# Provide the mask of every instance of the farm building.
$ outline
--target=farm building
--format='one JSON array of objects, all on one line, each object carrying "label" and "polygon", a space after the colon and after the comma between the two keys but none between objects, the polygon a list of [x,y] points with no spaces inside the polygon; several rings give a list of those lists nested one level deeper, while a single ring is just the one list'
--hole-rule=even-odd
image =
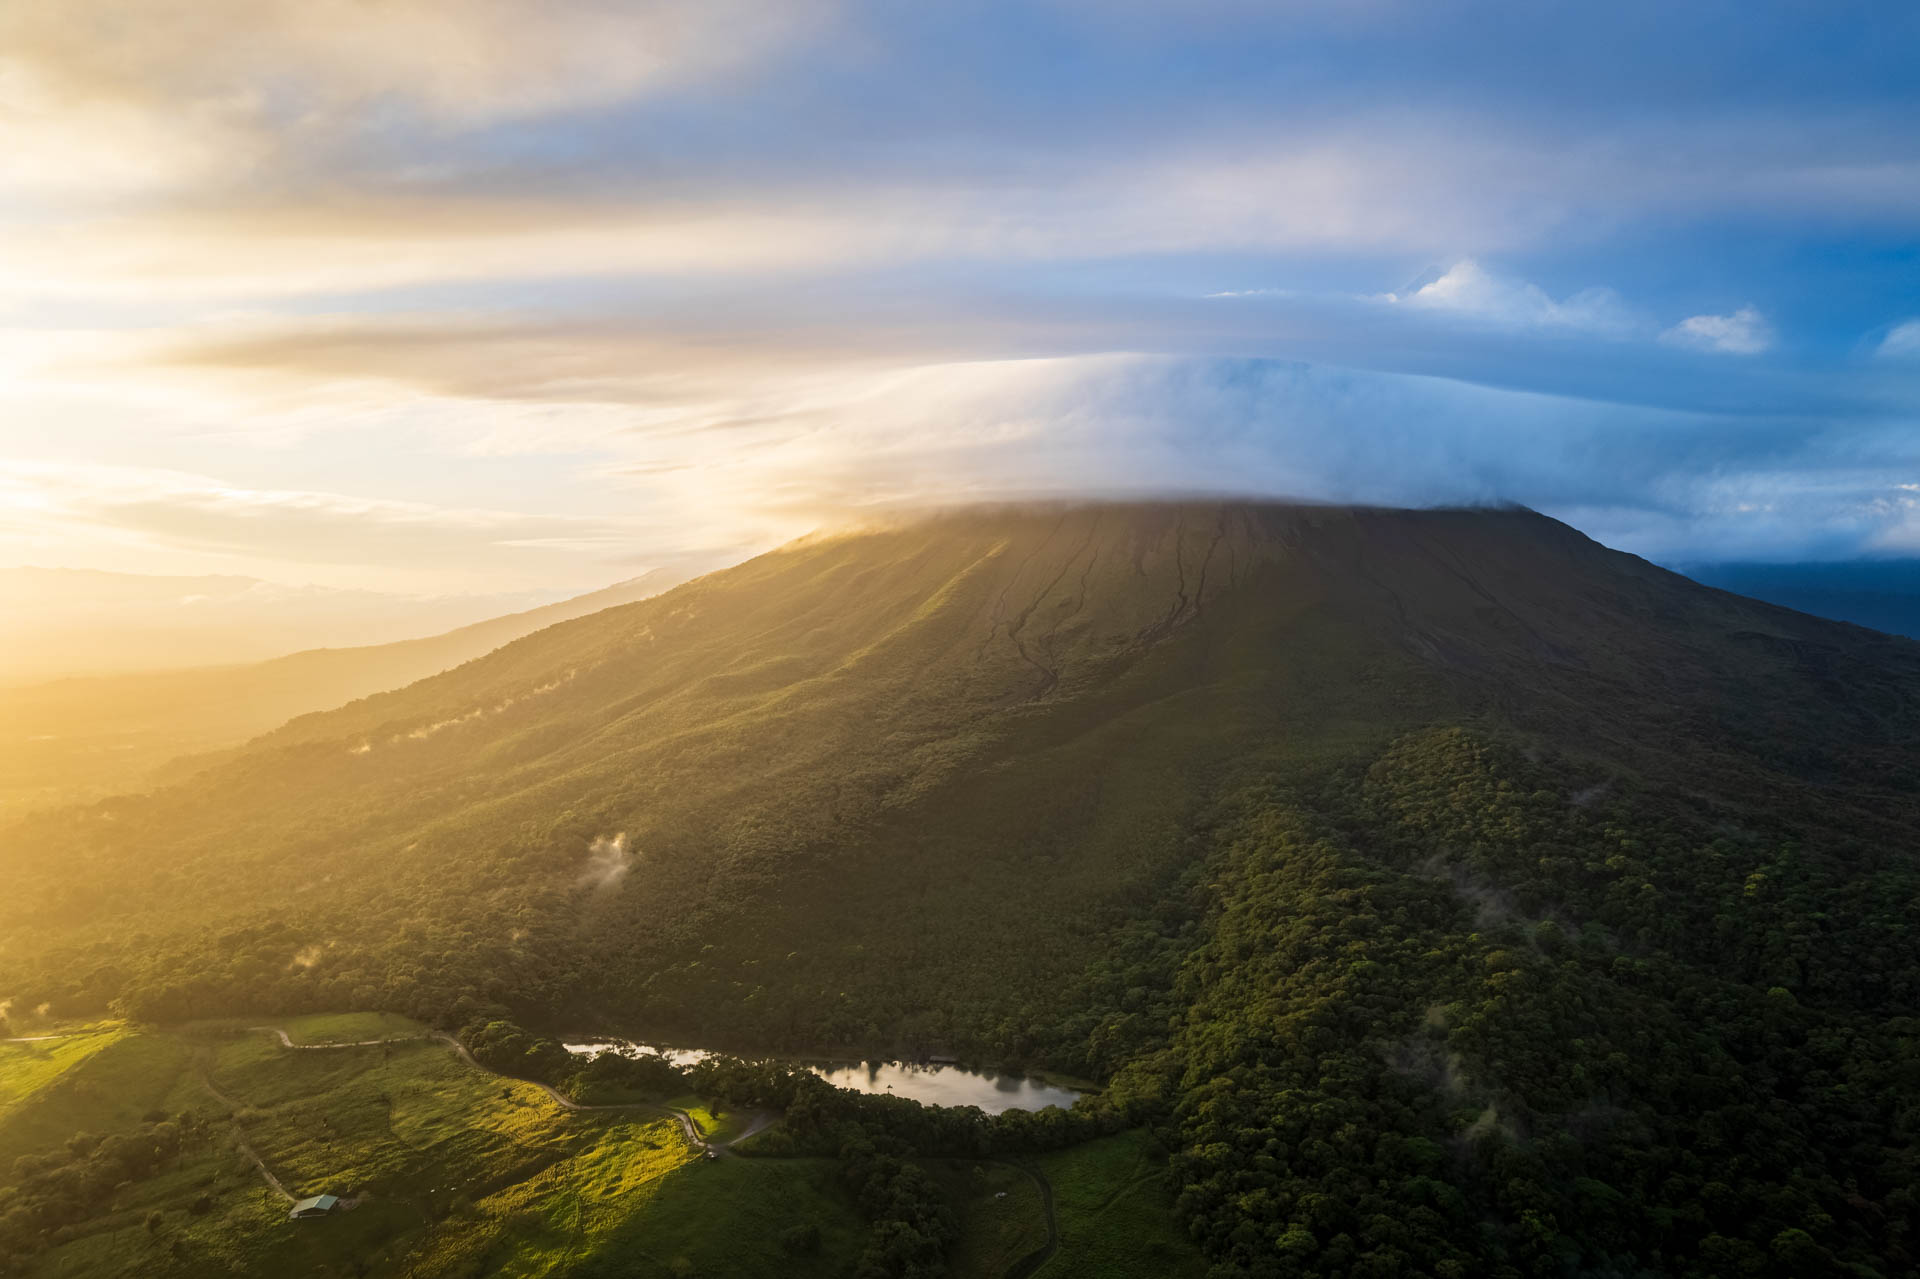
[{"label": "farm building", "polygon": [[296,1220],[321,1217],[333,1212],[340,1202],[336,1196],[323,1194],[295,1202],[289,1213],[289,1218]]}]

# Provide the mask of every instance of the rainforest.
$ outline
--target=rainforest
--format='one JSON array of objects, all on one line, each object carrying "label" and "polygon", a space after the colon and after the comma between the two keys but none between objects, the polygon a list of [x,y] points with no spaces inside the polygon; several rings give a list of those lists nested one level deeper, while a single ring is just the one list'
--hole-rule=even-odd
[{"label": "rainforest", "polygon": [[0,1279],[1903,1279],[1920,1273],[1920,11],[1911,0],[967,0],[0,0]]},{"label": "rainforest", "polygon": [[[653,597],[556,624],[430,679],[298,719],[161,787],[18,817],[0,840],[0,981],[10,1016],[0,1095],[0,1257],[24,1274],[262,1272],[448,1275],[684,1273],[1394,1275],[1898,1275],[1912,1265],[1918,900],[1920,645],[1705,588],[1521,508],[1406,510],[1214,501],[975,508],[815,536]],[[806,1062],[953,1061],[1062,1082],[1072,1106],[990,1113],[833,1089]],[[260,1175],[358,1206],[291,1232]],[[703,1057],[566,1051],[584,1031],[711,1050]]]}]

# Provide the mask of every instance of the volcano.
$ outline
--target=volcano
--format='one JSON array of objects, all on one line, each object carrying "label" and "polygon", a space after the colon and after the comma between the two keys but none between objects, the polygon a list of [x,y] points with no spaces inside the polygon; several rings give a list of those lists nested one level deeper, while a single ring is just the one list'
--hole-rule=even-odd
[{"label": "volcano", "polygon": [[1920,994],[1920,644],[1703,587],[1525,509],[1396,510],[1234,501],[971,508],[816,535],[655,597],[547,628],[434,678],[291,722],[178,785],[23,820],[5,836],[0,992],[162,1022],[254,1011],[381,1007],[452,1027],[485,1011],[545,1026],[584,1019],[741,1052],[948,1056],[1068,1070],[1165,1136],[1182,1220],[1215,1263],[1248,1273],[1805,1273],[1810,1263],[1903,1269],[1912,1198],[1911,1001]]}]

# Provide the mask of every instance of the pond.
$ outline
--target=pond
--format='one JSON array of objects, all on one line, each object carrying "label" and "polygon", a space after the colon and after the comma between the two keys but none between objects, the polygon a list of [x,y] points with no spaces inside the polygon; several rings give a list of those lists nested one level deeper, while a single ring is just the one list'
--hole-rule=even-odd
[{"label": "pond", "polygon": [[697,1063],[710,1055],[707,1051],[694,1049],[690,1050],[674,1049],[635,1042],[616,1040],[595,1040],[582,1042],[563,1042],[563,1047],[570,1053],[592,1057],[608,1051],[633,1055],[657,1054],[666,1058],[676,1067],[683,1067]]},{"label": "pond", "polygon": [[975,1106],[991,1115],[1018,1108],[1036,1112],[1050,1105],[1071,1108],[1077,1093],[1016,1074],[970,1069],[949,1065],[926,1065],[886,1062],[864,1062],[856,1065],[808,1066],[812,1072],[836,1086],[869,1093],[891,1093],[931,1105],[950,1106]]},{"label": "pond", "polygon": [[[837,1087],[873,1094],[891,1093],[931,1105],[950,1106],[973,1106],[994,1115],[1012,1109],[1039,1110],[1051,1105],[1069,1109],[1078,1095],[1074,1091],[1013,1073],[966,1068],[954,1065],[887,1062],[863,1062],[855,1064],[806,1064],[808,1070]],[[604,1051],[660,1053],[677,1066],[691,1065],[710,1055],[705,1050],[664,1048],[609,1039],[564,1043],[569,1052],[592,1056]]]}]

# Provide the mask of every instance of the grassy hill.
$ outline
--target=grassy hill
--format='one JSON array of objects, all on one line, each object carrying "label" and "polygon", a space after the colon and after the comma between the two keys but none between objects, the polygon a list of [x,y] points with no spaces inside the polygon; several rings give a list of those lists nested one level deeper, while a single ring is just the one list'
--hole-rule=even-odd
[{"label": "grassy hill", "polygon": [[[71,1157],[66,1143],[34,1142],[36,1107],[82,1119],[77,1155],[98,1162],[101,1139],[157,1143],[162,1155],[98,1197],[27,1262],[27,1274],[125,1275],[288,1274],[468,1274],[512,1236],[513,1265],[489,1272],[534,1275],[575,1272],[580,1263],[616,1247],[616,1232],[644,1232],[646,1246],[617,1246],[625,1274],[674,1275],[678,1261],[714,1274],[778,1249],[766,1227],[820,1219],[835,1250],[790,1266],[788,1274],[835,1273],[859,1231],[859,1218],[835,1183],[810,1193],[818,1169],[800,1160],[752,1171],[739,1159],[720,1167],[700,1166],[671,1121],[653,1116],[569,1116],[532,1085],[502,1082],[462,1063],[438,1043],[414,1041],[334,1051],[287,1052],[268,1036],[216,1023],[122,1037],[59,1086],[45,1085],[0,1132],[0,1149],[32,1166]],[[333,1193],[352,1200],[352,1209],[320,1221],[289,1223],[286,1199],[266,1185],[249,1150],[295,1195]],[[132,1086],[149,1106],[146,1118],[117,1122],[88,1099]],[[783,1179],[780,1193],[743,1192],[732,1182],[757,1176]],[[304,1039],[334,1026],[293,1023]],[[0,1060],[0,1080],[13,1081],[15,1066]]]},{"label": "grassy hill", "polygon": [[1704,588],[1524,510],[1402,511],[1217,503],[979,510],[804,541],[657,597],[545,630],[444,674],[287,725],[176,787],[20,821],[0,847],[0,990],[78,1016],[109,1006],[152,1021],[374,1006],[449,1025],[508,1013],[535,1025],[596,1023],[741,1052],[949,1054],[1096,1077],[1105,1113],[1153,1126],[1173,1153],[1169,1183],[1184,1228],[1228,1274],[1900,1272],[1907,1264],[1915,1084],[1904,1048],[1920,979],[1919,856],[1920,645]]},{"label": "grassy hill", "polygon": [[[0,1272],[74,1276],[254,1274],[301,1276],[525,1276],[844,1275],[856,1266],[867,1231],[834,1158],[700,1159],[671,1119],[647,1113],[567,1113],[534,1085],[487,1075],[403,1019],[352,1015],[291,1018],[283,1028],[295,1043],[326,1046],[351,1035],[392,1041],[296,1052],[235,1022],[200,1022],[166,1031],[110,1027],[0,1052],[0,1088],[18,1104],[0,1118],[0,1155],[14,1171],[6,1210],[51,1213],[60,1219],[31,1250],[0,1245]],[[1081,1203],[1136,1195],[1162,1163],[1137,1131],[1049,1157],[1070,1204],[1061,1211],[1063,1238],[1115,1247],[1137,1238],[1191,1271],[1198,1255],[1170,1234],[1163,1195],[1104,1216]],[[1049,1238],[1036,1178],[1009,1163],[925,1160],[961,1217],[954,1272],[965,1279],[1008,1277]],[[339,1195],[349,1206],[321,1220],[290,1222],[287,1196]],[[1098,1273],[1147,1276],[1174,1273],[1144,1260]],[[90,1175],[111,1161],[114,1182]]]}]

